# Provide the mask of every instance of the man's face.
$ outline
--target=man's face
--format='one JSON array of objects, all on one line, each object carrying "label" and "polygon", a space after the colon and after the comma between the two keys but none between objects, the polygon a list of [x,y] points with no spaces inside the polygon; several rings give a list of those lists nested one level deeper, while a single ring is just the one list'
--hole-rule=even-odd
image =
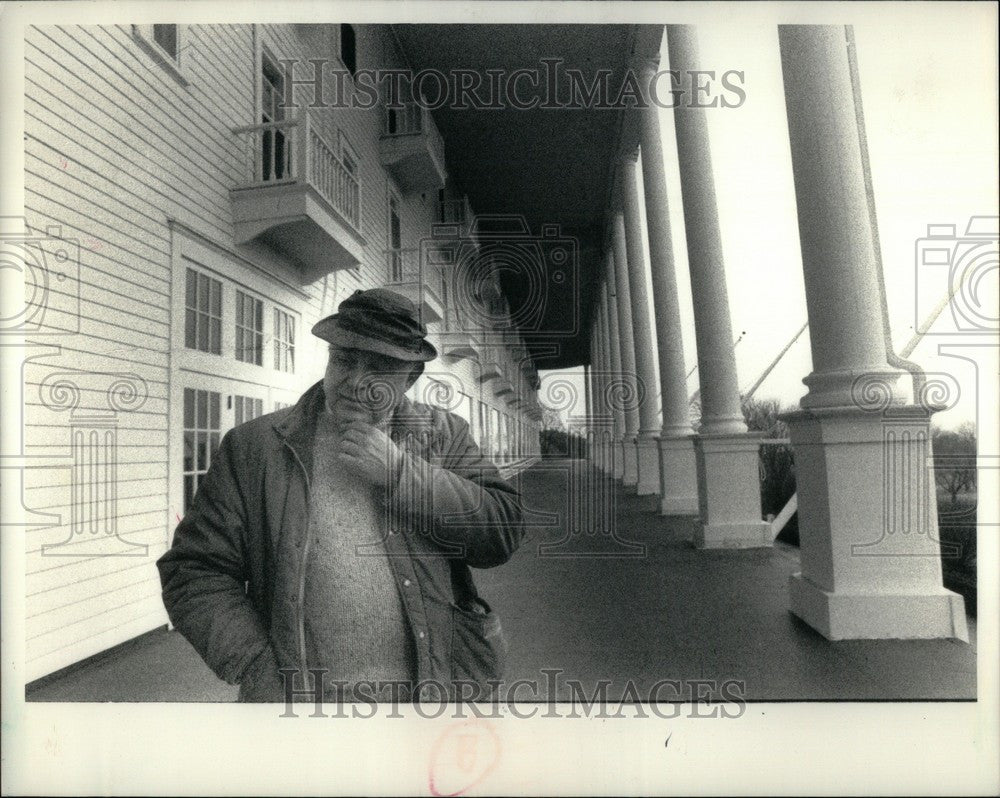
[{"label": "man's face", "polygon": [[336,414],[339,410],[362,411],[368,415],[370,423],[377,424],[389,417],[417,376],[416,367],[413,363],[366,350],[347,348],[331,345],[329,352],[329,358],[324,380],[324,390],[328,408]]}]

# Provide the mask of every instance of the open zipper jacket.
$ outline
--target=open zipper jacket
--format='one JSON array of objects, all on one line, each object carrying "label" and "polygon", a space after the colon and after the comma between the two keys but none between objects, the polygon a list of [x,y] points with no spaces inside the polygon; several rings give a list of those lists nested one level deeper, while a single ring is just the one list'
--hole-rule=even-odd
[{"label": "open zipper jacket", "polygon": [[[177,527],[172,547],[158,560],[164,603],[171,621],[221,679],[240,686],[241,701],[281,701],[285,698],[278,667],[319,667],[307,661],[303,620],[313,446],[317,419],[325,404],[321,381],[308,390],[296,405],[236,427],[226,434],[187,514]],[[476,682],[486,691],[486,681],[501,678],[506,648],[498,618],[477,595],[469,566],[483,568],[506,563],[519,544],[524,532],[520,496],[477,447],[464,420],[446,411],[404,399],[390,421],[389,434],[405,453],[397,481],[385,490],[386,528],[382,541],[397,583],[416,652],[416,680],[443,686],[454,699],[457,682]],[[305,540],[296,568],[303,576],[285,604],[276,604],[279,544],[285,534]],[[470,695],[470,689],[459,686],[457,696]],[[436,692],[414,697],[437,698]]]}]

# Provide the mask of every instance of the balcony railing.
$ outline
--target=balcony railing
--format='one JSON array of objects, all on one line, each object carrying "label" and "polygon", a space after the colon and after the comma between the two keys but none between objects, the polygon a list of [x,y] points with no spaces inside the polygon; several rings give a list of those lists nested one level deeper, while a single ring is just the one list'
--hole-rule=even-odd
[{"label": "balcony railing", "polygon": [[471,205],[466,195],[459,199],[443,200],[439,202],[439,207],[438,222],[445,224],[455,224],[468,227],[472,223],[474,216]]},{"label": "balcony railing", "polygon": [[444,142],[429,110],[411,101],[398,108],[385,108],[380,141],[380,160],[383,166],[391,172],[405,191],[422,191],[443,185],[446,179]]},{"label": "balcony railing", "polygon": [[242,187],[269,185],[284,182],[308,181],[328,203],[356,229],[360,227],[360,182],[310,121],[310,116],[307,112],[299,118],[236,128],[233,132],[243,138],[248,164],[251,170],[251,180]]},{"label": "balcony railing", "polygon": [[415,248],[385,249],[384,254],[386,270],[385,282],[388,286],[407,297],[417,305],[425,323],[439,321],[444,317],[442,281],[443,277],[439,269],[421,265],[420,250]]},{"label": "balcony railing", "polygon": [[427,108],[411,102],[398,109],[386,108],[382,135],[386,137],[420,135],[426,136],[433,156],[441,163],[445,163],[445,148],[443,139],[430,112]]},{"label": "balcony railing", "polygon": [[324,137],[310,114],[302,110],[297,118],[240,127],[233,130],[244,151],[245,177],[231,192],[236,239],[241,244],[258,237],[318,273],[335,269],[356,267],[363,256],[364,239],[361,233],[361,186],[357,173]]}]

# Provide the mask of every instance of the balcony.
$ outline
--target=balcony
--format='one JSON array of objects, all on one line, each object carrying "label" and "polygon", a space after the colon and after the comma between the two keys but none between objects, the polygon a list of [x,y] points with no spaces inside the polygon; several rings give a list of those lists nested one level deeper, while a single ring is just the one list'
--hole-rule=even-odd
[{"label": "balcony", "polygon": [[444,329],[439,336],[442,346],[442,353],[453,360],[470,359],[478,361],[481,345],[471,320],[463,308],[459,307],[454,298],[457,294],[453,287],[451,293],[452,300],[445,307]]},{"label": "balcony", "polygon": [[384,251],[386,274],[386,286],[411,300],[417,308],[422,323],[427,324],[440,321],[444,318],[444,304],[442,300],[442,276],[438,269],[422,268],[420,252],[416,247],[406,249],[390,249]]},{"label": "balcony", "polygon": [[435,226],[435,235],[442,236],[451,236],[456,238],[469,240],[478,247],[479,243],[475,228],[475,216],[467,196],[456,199],[441,200],[438,204],[438,211],[437,222]]},{"label": "balcony", "polygon": [[494,388],[495,395],[499,397],[505,396],[509,397],[508,401],[516,395],[513,384],[505,376],[501,375]]},{"label": "balcony", "polygon": [[480,374],[480,382],[484,383],[490,380],[500,378],[503,373],[498,362],[494,359],[488,359],[482,363]]},{"label": "balcony", "polygon": [[230,190],[235,239],[240,245],[258,241],[300,264],[303,283],[311,282],[332,271],[359,267],[366,242],[360,230],[360,184],[357,176],[323,137],[306,112],[298,118],[236,128],[233,132],[244,146],[246,170],[244,182]]},{"label": "balcony", "polygon": [[444,185],[446,178],[444,143],[431,114],[426,108],[411,102],[400,108],[386,108],[383,120],[383,128],[379,143],[380,163],[394,178],[405,193],[434,189]]},{"label": "balcony", "polygon": [[455,361],[463,359],[478,359],[480,343],[469,330],[442,331],[439,336],[442,346],[442,353]]}]

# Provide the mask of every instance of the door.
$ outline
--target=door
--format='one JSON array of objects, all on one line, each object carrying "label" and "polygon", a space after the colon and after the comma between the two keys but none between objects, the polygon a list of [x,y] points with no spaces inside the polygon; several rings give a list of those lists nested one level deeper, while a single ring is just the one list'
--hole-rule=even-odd
[{"label": "door", "polygon": [[[261,91],[262,109],[261,124],[270,125],[285,121],[285,109],[282,104],[284,96],[284,76],[273,60],[265,52],[262,59]],[[289,174],[288,156],[290,151],[287,145],[285,130],[266,127],[262,130],[261,143],[261,172],[260,179],[264,182],[283,179]]]}]

